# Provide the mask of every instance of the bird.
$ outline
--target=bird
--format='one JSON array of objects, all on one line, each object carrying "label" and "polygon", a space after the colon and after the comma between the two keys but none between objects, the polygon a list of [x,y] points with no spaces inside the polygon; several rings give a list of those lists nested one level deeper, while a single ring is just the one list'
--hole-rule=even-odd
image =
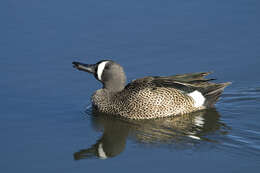
[{"label": "bird", "polygon": [[213,79],[208,79],[204,78],[212,72],[205,72],[189,73],[166,76],[149,76],[133,80],[130,83],[126,84],[126,76],[123,67],[119,64],[112,60],[102,60],[94,64],[87,64],[76,61],[72,62],[74,68],[93,74],[96,79],[102,83],[103,87],[95,91],[92,96],[92,108],[96,111],[114,116],[119,116],[124,118],[137,120],[144,119],[155,119],[186,114],[197,111],[214,107],[214,104],[217,102],[225,87],[231,84],[231,82],[219,83],[213,83]]}]

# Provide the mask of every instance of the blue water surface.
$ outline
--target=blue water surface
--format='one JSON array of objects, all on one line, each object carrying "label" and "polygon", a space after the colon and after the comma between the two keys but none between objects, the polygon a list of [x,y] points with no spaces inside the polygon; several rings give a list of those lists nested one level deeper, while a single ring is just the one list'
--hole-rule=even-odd
[{"label": "blue water surface", "polygon": [[[260,168],[260,50],[260,1],[254,0],[185,0],[158,1],[154,0],[135,1],[103,0],[94,1],[24,0],[0,1],[0,51],[0,65],[1,73],[0,88],[0,137],[0,172],[64,172],[142,172],[167,172],[171,171],[184,172],[259,172]],[[79,72],[72,68],[71,62],[76,60],[88,63],[94,63],[102,59],[111,59],[121,64],[124,68],[129,80],[151,75],[169,75],[192,72],[207,71],[215,71],[210,77],[217,78],[219,82],[231,81],[232,85],[226,88],[221,99],[216,105],[216,109],[177,119],[164,121],[131,122],[103,117],[92,117],[90,98],[93,92],[102,86],[90,74]],[[105,159],[98,151],[101,145],[108,157]]]}]

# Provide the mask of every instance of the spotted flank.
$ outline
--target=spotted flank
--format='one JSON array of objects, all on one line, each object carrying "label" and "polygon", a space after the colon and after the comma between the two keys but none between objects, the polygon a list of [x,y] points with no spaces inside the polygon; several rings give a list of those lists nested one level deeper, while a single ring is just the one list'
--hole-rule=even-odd
[{"label": "spotted flank", "polygon": [[[160,118],[189,113],[214,106],[226,86],[230,84],[229,82],[225,83],[213,83],[211,79],[205,79],[205,76],[209,75],[211,72],[192,73],[170,76],[153,76],[141,78],[132,81],[126,85],[126,77],[123,69],[120,65],[113,61],[108,60],[104,60],[94,64],[85,64],[77,62],[73,62],[74,68],[91,73],[103,84],[103,88],[96,91],[92,97],[92,105],[95,110],[103,113],[120,116],[131,119],[145,119]],[[105,157],[105,153],[102,152],[102,144],[99,148],[100,157]]]}]

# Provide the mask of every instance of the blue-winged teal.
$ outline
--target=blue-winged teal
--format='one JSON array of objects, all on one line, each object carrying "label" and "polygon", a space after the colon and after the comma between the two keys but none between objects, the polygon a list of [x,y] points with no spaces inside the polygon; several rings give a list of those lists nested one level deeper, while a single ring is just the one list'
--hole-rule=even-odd
[{"label": "blue-winged teal", "polygon": [[103,113],[120,115],[120,116],[132,119],[147,119],[163,117],[167,117],[175,115],[184,114],[211,107],[215,104],[225,87],[229,85],[231,82],[217,84],[210,82],[212,79],[203,78],[211,72],[201,73],[193,73],[178,75],[163,77],[158,76],[141,78],[133,81],[126,85],[126,77],[123,68],[115,62],[110,60],[103,60],[95,64],[85,64],[78,62],[73,62],[74,68],[94,74],[95,78],[103,83],[103,88],[96,91],[92,97],[92,104],[94,109]]}]

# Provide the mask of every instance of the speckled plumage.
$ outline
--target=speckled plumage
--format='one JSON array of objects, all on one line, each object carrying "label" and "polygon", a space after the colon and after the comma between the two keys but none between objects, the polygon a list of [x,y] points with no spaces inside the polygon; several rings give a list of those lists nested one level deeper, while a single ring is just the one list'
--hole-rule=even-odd
[{"label": "speckled plumage", "polygon": [[193,101],[192,99],[175,88],[157,87],[152,83],[146,83],[145,79],[142,81],[136,81],[127,86],[125,89],[120,92],[116,93],[111,93],[105,89],[101,89],[96,92],[92,97],[92,102],[94,107],[100,111],[106,113],[118,114],[124,117],[135,119],[146,119],[164,117],[180,114],[188,113],[194,111],[199,108],[192,108]]},{"label": "speckled plumage", "polygon": [[[229,83],[217,84],[209,82],[210,80],[203,78],[210,73],[193,73],[187,74],[164,77],[147,77],[135,80],[130,83],[121,89],[114,91],[113,87],[104,87],[95,92],[92,97],[92,103],[95,110],[109,114],[119,115],[126,118],[135,119],[144,119],[159,118],[188,113],[207,108],[212,106],[217,100],[223,90]],[[206,100],[205,104],[198,107],[194,107],[194,99],[187,94],[197,90],[205,96]],[[119,65],[111,61],[108,62],[112,62],[107,69],[113,68]],[[104,76],[106,72],[104,70],[102,78],[108,80],[110,76]],[[101,82],[106,86],[105,82],[101,79]],[[97,71],[98,63],[96,69],[92,71]],[[120,81],[120,74],[118,79]]]}]

